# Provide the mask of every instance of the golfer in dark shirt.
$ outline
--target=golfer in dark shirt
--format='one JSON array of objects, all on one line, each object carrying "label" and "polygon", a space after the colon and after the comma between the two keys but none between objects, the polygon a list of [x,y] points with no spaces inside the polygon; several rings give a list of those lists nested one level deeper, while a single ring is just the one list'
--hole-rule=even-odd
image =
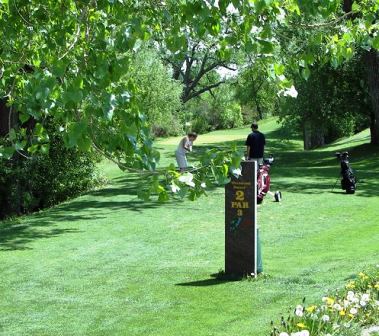
[{"label": "golfer in dark shirt", "polygon": [[258,164],[263,164],[264,147],[266,143],[265,138],[265,137],[262,133],[258,131],[258,124],[254,122],[251,126],[253,132],[249,134],[246,140],[245,144],[247,147],[247,151],[246,158],[249,160],[253,160],[257,161]]}]

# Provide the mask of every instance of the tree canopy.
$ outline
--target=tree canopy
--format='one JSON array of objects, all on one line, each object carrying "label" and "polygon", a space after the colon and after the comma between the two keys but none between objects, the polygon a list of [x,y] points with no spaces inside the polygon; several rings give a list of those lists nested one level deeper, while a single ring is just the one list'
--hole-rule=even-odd
[{"label": "tree canopy", "polygon": [[[300,73],[307,78],[315,62],[329,62],[335,67],[352,58],[357,49],[362,48],[377,55],[379,41],[377,17],[379,2],[375,0],[350,1],[328,0],[312,1],[290,0],[139,0],[54,0],[41,1],[29,0],[0,0],[0,30],[3,42],[0,48],[0,93],[10,108],[7,140],[0,145],[0,156],[9,160],[15,153],[27,157],[35,153],[49,151],[49,133],[43,124],[46,119],[53,118],[63,135],[67,148],[76,147],[83,151],[98,151],[117,162],[122,169],[141,170],[156,170],[159,154],[153,149],[150,130],[139,97],[141,90],[130,69],[132,57],[146,41],[157,41],[165,46],[168,53],[175,56],[191,48],[187,41],[211,41],[220,60],[228,60],[232,49],[241,51],[265,64],[267,76],[285,92],[293,85],[290,73]],[[240,155],[231,149],[229,154],[209,153],[196,173],[195,183],[186,183],[172,168],[165,176],[168,183],[191,187],[192,197],[202,192],[201,184],[214,177],[219,182],[225,182],[229,173],[239,166]],[[151,184],[162,200],[168,198],[166,190],[155,177]],[[379,121],[379,106],[374,115]],[[33,120],[33,127],[24,127]],[[300,27],[302,39],[297,38]],[[375,122],[378,135],[379,122]],[[16,122],[11,122],[17,114]]]}]

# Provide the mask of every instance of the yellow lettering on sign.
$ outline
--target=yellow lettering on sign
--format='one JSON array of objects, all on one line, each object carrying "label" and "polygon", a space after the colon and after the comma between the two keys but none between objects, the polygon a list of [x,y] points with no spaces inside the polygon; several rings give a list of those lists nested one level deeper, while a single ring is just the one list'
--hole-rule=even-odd
[{"label": "yellow lettering on sign", "polygon": [[244,191],[239,190],[237,191],[236,192],[236,200],[239,201],[244,201]]},{"label": "yellow lettering on sign", "polygon": [[237,216],[243,216],[243,210],[242,209],[238,209],[237,212]]},{"label": "yellow lettering on sign", "polygon": [[234,202],[236,201],[232,202],[232,208],[243,209],[248,209],[249,207],[249,206],[248,202]]}]

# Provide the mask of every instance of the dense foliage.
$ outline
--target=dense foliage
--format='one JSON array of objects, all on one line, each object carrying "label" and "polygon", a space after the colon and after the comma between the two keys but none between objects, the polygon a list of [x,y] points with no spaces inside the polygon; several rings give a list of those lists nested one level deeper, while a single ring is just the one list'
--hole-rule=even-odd
[{"label": "dense foliage", "polygon": [[16,155],[10,160],[0,160],[0,218],[29,212],[54,205],[67,199],[78,195],[98,185],[102,180],[96,168],[96,159],[93,154],[80,152],[76,149],[67,149],[64,145],[61,133],[50,123],[47,127],[50,132],[50,149],[48,154],[41,154],[33,156],[28,159],[20,155]]},{"label": "dense foliage", "polygon": [[243,120],[241,111],[241,107],[235,99],[233,87],[229,84],[226,84],[214,91],[213,94],[204,94],[201,98],[193,99],[185,104],[183,113],[186,121],[190,124],[187,126],[199,133],[205,133],[205,132],[217,129],[225,129],[242,126]]},{"label": "dense foliage", "polygon": [[245,123],[248,124],[253,120],[259,120],[278,113],[279,98],[278,93],[278,89],[274,81],[267,78],[267,69],[263,63],[258,61],[256,63],[250,64],[244,69],[238,78],[238,81],[236,87],[236,98],[244,108],[244,112],[243,114]]},{"label": "dense foliage", "polygon": [[326,144],[331,142],[342,136],[349,136],[369,126],[370,122],[371,108],[368,95],[367,84],[362,78],[363,69],[359,58],[347,63],[343,66],[335,69],[327,65],[316,65],[312,67],[310,77],[306,79],[299,77],[295,80],[298,95],[296,99],[289,97],[281,99],[282,103],[280,114],[285,123],[289,124],[296,130],[303,134],[304,143],[304,147],[308,149]]},{"label": "dense foliage", "polygon": [[[180,0],[159,1],[143,0],[89,0],[83,1],[65,0],[37,2],[30,0],[0,0],[0,31],[4,37],[0,52],[0,97],[6,97],[12,113],[19,112],[19,123],[13,124],[8,137],[10,145],[0,147],[0,156],[7,159],[20,155],[29,157],[48,150],[49,134],[43,121],[50,117],[61,127],[66,147],[98,152],[117,162],[122,169],[141,170],[155,170],[160,156],[153,148],[151,128],[144,114],[144,100],[138,96],[144,89],[132,74],[133,56],[145,42],[157,42],[166,49],[168,55],[182,55],[191,48],[190,41],[196,41],[208,47],[202,51],[202,57],[211,57],[226,63],[230,62],[232,51],[239,50],[253,59],[260,58],[268,77],[285,93],[294,83],[289,74],[296,71],[307,77],[314,62],[329,63],[337,66],[352,58],[358,48],[368,51],[367,63],[372,67],[369,76],[373,77],[379,70],[379,60],[376,50],[379,46],[378,28],[375,14],[379,9],[379,3],[374,0],[352,1],[246,0]],[[374,118],[372,142],[379,142],[379,87],[372,79],[369,86]],[[36,124],[31,133],[27,135],[17,126],[31,120]],[[215,180],[223,180],[234,167],[229,167],[226,172],[222,168]],[[228,162],[240,163],[226,153],[221,167]],[[195,68],[200,69],[207,64],[194,57]],[[215,172],[214,162],[210,161],[207,170]],[[293,32],[303,29],[301,37]],[[162,185],[157,190],[168,190]]]},{"label": "dense foliage", "polygon": [[129,75],[134,79],[139,90],[136,96],[137,102],[145,116],[153,134],[157,136],[177,135],[182,131],[181,114],[180,114],[182,107],[181,101],[182,87],[180,83],[172,78],[172,71],[167,67],[163,65],[156,50],[152,48],[144,48],[133,55],[130,66]]}]

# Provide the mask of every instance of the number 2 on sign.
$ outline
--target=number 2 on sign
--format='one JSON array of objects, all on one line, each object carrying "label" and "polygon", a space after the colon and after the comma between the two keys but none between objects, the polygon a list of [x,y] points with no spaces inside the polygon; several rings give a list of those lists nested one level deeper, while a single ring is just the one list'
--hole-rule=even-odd
[{"label": "number 2 on sign", "polygon": [[236,201],[244,201],[244,191],[242,191],[238,190],[237,192],[236,190]]}]

